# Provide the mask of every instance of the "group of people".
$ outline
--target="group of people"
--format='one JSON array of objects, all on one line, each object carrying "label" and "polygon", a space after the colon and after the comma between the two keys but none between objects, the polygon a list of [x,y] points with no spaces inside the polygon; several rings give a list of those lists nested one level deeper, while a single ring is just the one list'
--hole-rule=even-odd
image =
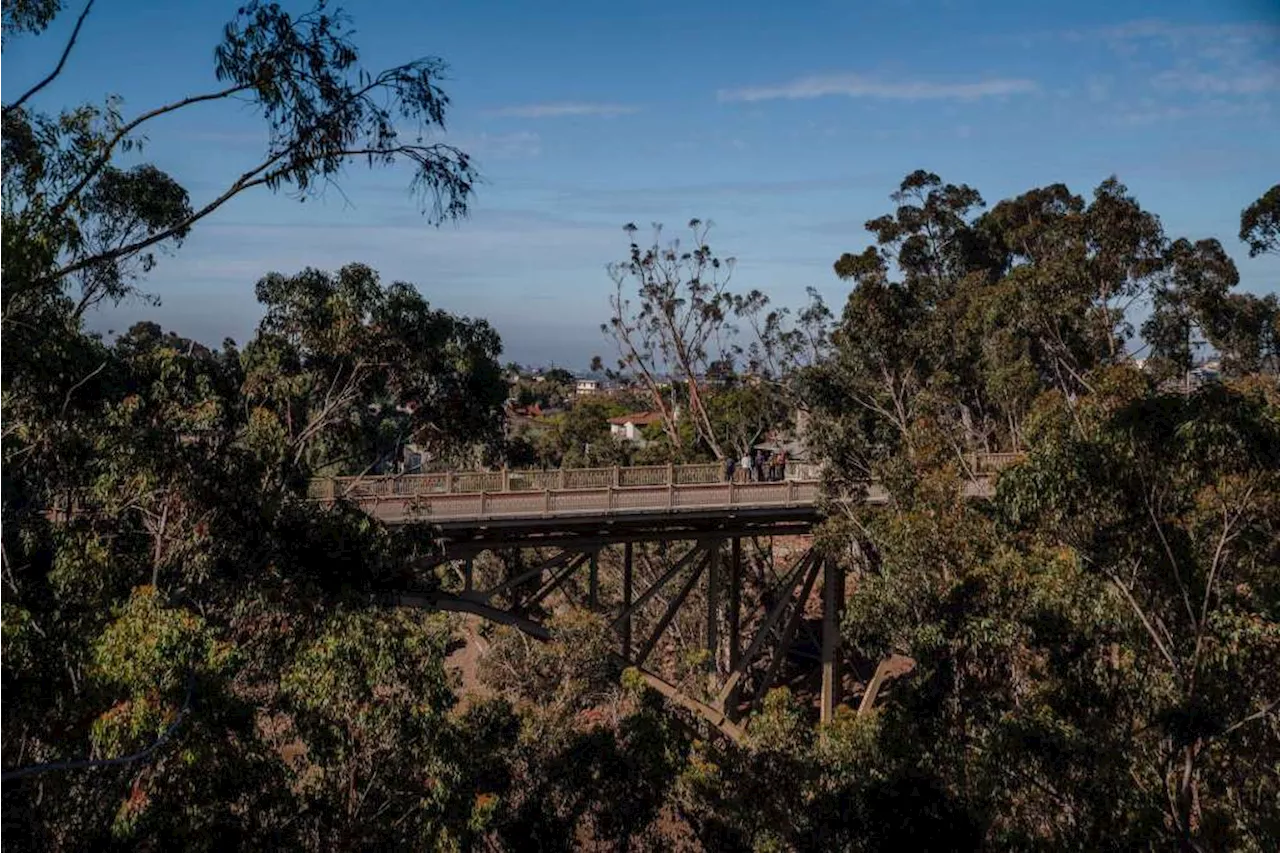
[{"label": "group of people", "polygon": [[738,461],[728,457],[725,461],[725,482],[762,482],[781,481],[785,479],[787,459],[785,449],[771,454],[763,450],[752,451],[748,450]]}]

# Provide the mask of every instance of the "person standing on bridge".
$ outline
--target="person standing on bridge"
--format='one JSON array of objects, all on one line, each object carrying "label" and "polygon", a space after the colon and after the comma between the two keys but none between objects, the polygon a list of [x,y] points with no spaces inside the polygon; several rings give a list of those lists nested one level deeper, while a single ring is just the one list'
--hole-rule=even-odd
[{"label": "person standing on bridge", "polygon": [[735,472],[736,460],[731,457],[726,457],[723,461],[723,482],[733,482]]},{"label": "person standing on bridge", "polygon": [[746,450],[743,456],[739,463],[739,467],[742,472],[742,480],[748,482],[753,479],[753,465],[750,450]]}]

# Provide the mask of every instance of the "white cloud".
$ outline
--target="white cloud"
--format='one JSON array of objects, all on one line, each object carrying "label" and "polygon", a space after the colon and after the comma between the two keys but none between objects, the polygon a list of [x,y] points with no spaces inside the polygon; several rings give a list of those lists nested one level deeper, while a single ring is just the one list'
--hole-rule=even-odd
[{"label": "white cloud", "polygon": [[1141,126],[1159,122],[1192,119],[1220,119],[1240,117],[1249,118],[1266,118],[1273,112],[1270,105],[1263,101],[1248,101],[1213,99],[1198,101],[1183,105],[1167,103],[1161,104],[1147,99],[1136,105],[1120,105],[1114,116],[1117,122],[1124,125]]},{"label": "white cloud", "polygon": [[492,116],[528,118],[549,118],[575,116],[613,117],[638,112],[639,107],[632,105],[609,103],[572,102],[554,102],[507,107],[487,112]]},{"label": "white cloud", "polygon": [[1207,95],[1256,95],[1280,90],[1280,66],[1270,67],[1259,64],[1248,67],[1238,67],[1230,69],[1202,70],[1188,68],[1164,71],[1154,77],[1153,82],[1157,88],[1169,91],[1185,91]]},{"label": "white cloud", "polygon": [[[1096,46],[1112,54],[1121,67],[1112,78],[1090,75],[1081,86],[1090,103],[1111,103],[1116,119],[1127,125],[1204,117],[1264,117],[1274,112],[1274,94],[1280,91],[1280,26],[1263,22],[1204,24],[1179,23],[1158,19],[1131,21],[1105,27],[1064,31],[1057,34],[1061,39],[1081,45]],[[1135,99],[1143,105],[1133,108]]]},{"label": "white cloud", "polygon": [[1071,30],[1064,32],[1063,36],[1070,40],[1088,40],[1097,38],[1115,45],[1126,42],[1139,41],[1155,41],[1174,46],[1197,43],[1228,41],[1238,43],[1273,41],[1280,37],[1280,26],[1267,23],[1179,24],[1159,19],[1134,20],[1116,25],[1086,30]]},{"label": "white cloud", "polygon": [[516,159],[538,157],[541,153],[541,139],[539,134],[527,130],[504,134],[496,134],[482,133],[475,135],[450,138],[449,142],[461,148],[471,155],[478,158],[507,159]]},{"label": "white cloud", "polygon": [[796,100],[835,96],[900,100],[932,100],[945,99],[970,100],[979,98],[1033,93],[1038,90],[1037,84],[1031,80],[1011,78],[998,78],[967,82],[899,81],[883,81],[857,74],[833,74],[808,76],[777,85],[721,90],[717,93],[718,100],[729,102],[752,102],[780,99]]}]

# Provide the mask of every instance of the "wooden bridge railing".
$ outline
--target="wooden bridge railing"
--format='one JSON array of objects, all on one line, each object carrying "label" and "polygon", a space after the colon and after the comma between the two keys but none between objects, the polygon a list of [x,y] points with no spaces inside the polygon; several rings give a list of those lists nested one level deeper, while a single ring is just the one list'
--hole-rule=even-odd
[{"label": "wooden bridge railing", "polygon": [[609,486],[558,490],[388,495],[365,495],[355,498],[355,503],[372,515],[386,522],[555,517],[582,515],[612,515],[632,513],[811,506],[818,497],[819,483],[792,481],[741,484],[730,482],[695,484],[617,487]]},{"label": "wooden bridge railing", "polygon": [[967,461],[971,469],[975,474],[982,475],[994,474],[1022,458],[1024,454],[1018,453],[987,453],[983,454],[969,454]]},{"label": "wooden bridge railing", "polygon": [[[559,490],[399,495],[366,495],[353,499],[360,508],[386,523],[476,520],[526,519],[577,516],[608,516],[656,512],[813,507],[820,496],[820,482],[790,480],[786,481],[744,483],[729,482],[679,485],[589,488]],[[990,498],[993,488],[989,477],[965,484],[965,494],[972,498]],[[890,499],[886,490],[878,482],[866,484],[866,500],[872,504],[885,504]]]},{"label": "wooden bridge railing", "polygon": [[328,499],[344,495],[348,497],[484,493],[557,490],[569,490],[719,483],[723,481],[723,466],[718,463],[701,464],[540,470],[504,469],[482,471],[327,478],[318,478],[310,484],[309,494],[311,498]]},{"label": "wooden bridge railing", "polygon": [[[724,466],[720,463],[565,469],[502,469],[483,471],[317,478],[310,483],[309,497],[327,501],[342,496],[349,498],[495,493],[561,491],[652,486],[721,484],[725,482]],[[969,454],[965,462],[976,475],[983,476],[994,474],[1020,458],[1020,453]],[[787,462],[784,481],[810,482],[820,480],[820,467],[817,463]],[[736,471],[736,483],[745,484],[749,479],[744,471]]]}]

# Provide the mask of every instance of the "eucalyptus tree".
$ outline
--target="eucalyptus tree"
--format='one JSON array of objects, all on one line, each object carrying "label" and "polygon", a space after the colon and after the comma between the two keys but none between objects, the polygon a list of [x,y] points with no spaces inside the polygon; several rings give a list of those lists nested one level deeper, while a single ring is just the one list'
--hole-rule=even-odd
[{"label": "eucalyptus tree", "polygon": [[1249,246],[1250,255],[1255,256],[1265,253],[1280,253],[1280,183],[1271,188],[1241,212],[1239,238]]},{"label": "eucalyptus tree", "polygon": [[615,291],[610,295],[611,318],[600,329],[617,344],[620,369],[633,372],[649,393],[656,410],[662,414],[664,430],[677,451],[684,444],[677,427],[673,401],[663,391],[663,374],[669,372],[674,383],[685,386],[688,415],[697,435],[719,459],[724,457],[706,411],[704,375],[711,362],[722,358],[733,347],[731,317],[734,295],[727,289],[736,260],[719,258],[706,240],[711,225],[696,219],[690,221],[691,248],[683,249],[678,240],[664,246],[660,244],[661,226],[655,224],[652,244],[642,248],[635,238],[638,228],[630,223],[624,229],[632,240],[628,259],[608,265]]},{"label": "eucalyptus tree", "polygon": [[[1242,342],[1224,348],[1237,365],[1222,384],[1168,393],[1126,355],[1130,304],[1153,298],[1157,309],[1144,331],[1158,358],[1185,367],[1192,332],[1226,342],[1234,307],[1251,299],[1231,292],[1239,275],[1217,241],[1167,240],[1156,219],[1113,180],[1102,183],[1090,203],[1059,185],[1032,190],[978,215],[950,216],[944,200],[973,198],[919,175],[907,177],[898,214],[868,223],[901,250],[888,258],[877,247],[841,258],[836,269],[856,283],[834,338],[836,354],[806,377],[819,419],[812,433],[828,471],[826,543],[856,574],[842,632],[854,657],[874,661],[894,652],[916,661],[843,769],[819,780],[819,790],[839,789],[850,774],[876,779],[912,778],[933,795],[952,826],[995,848],[1032,849],[1174,846],[1184,849],[1270,849],[1278,837],[1274,765],[1280,752],[1276,602],[1277,386]],[[998,448],[1023,450],[1026,459],[999,476],[994,502],[985,508],[963,499],[964,451],[982,448],[984,439]],[[864,505],[853,479],[878,474],[890,497],[888,508]],[[775,821],[790,844],[816,828]]]},{"label": "eucalyptus tree", "polygon": [[[663,415],[663,429],[674,453],[680,457],[694,452],[678,424],[675,388],[683,387],[684,418],[691,424],[693,439],[717,458],[725,458],[724,430],[715,423],[710,401],[715,393],[711,380],[743,369],[756,381],[766,383],[781,403],[799,404],[788,383],[797,371],[824,358],[830,350],[829,328],[832,316],[815,289],[807,289],[808,303],[793,315],[789,308],[772,308],[770,298],[758,289],[738,294],[729,287],[737,259],[716,256],[707,239],[711,223],[696,219],[690,221],[691,242],[687,249],[677,240],[661,244],[661,225],[655,225],[652,243],[642,248],[635,238],[638,228],[630,223],[624,229],[631,239],[628,259],[608,265],[614,289],[609,298],[611,316],[600,330],[617,345],[619,372],[629,373],[643,386],[655,410]],[[745,338],[736,321],[743,321],[748,327]],[[603,368],[602,359],[592,363]]]},{"label": "eucalyptus tree", "polygon": [[[76,37],[95,20],[93,3],[84,6],[68,42],[54,47],[49,73],[3,105],[3,280],[0,321],[9,358],[3,377],[3,654],[4,826],[9,843],[57,848],[118,844],[152,849],[323,845],[325,837],[299,811],[306,784],[273,738],[290,715],[304,718],[316,763],[335,727],[363,739],[340,696],[287,690],[285,674],[324,668],[325,614],[367,601],[378,581],[403,569],[407,546],[354,511],[322,511],[301,492],[305,473],[358,445],[382,453],[386,436],[368,407],[414,409],[396,427],[443,447],[496,433],[499,341],[488,325],[433,311],[409,285],[382,286],[369,268],[268,278],[260,289],[268,320],[243,352],[230,342],[215,350],[141,323],[110,345],[82,331],[84,315],[99,303],[138,295],[148,272],[229,200],[257,188],[308,198],[359,160],[377,168],[407,161],[427,221],[463,217],[477,174],[467,154],[440,140],[448,105],[441,60],[429,57],[381,70],[363,67],[347,15],[324,4],[296,15],[275,4],[252,2],[241,7],[221,35],[209,89],[127,113],[122,101],[49,107],[50,83],[75,56]],[[259,159],[206,197],[194,197],[176,177],[138,159],[144,135],[167,116],[213,106],[256,113],[267,131]],[[422,658],[414,685],[440,678],[438,644],[422,639],[436,628],[407,621],[401,628],[351,633],[344,652],[369,662],[386,653]],[[39,38],[62,4],[5,0],[4,38]],[[448,837],[431,806],[414,799],[403,823],[419,841]],[[387,717],[404,722],[408,741],[431,746],[413,731],[421,701],[416,686]],[[48,510],[79,509],[51,524]]]},{"label": "eucalyptus tree", "polygon": [[257,296],[266,310],[255,337],[244,351],[246,404],[253,407],[257,426],[279,436],[278,455],[290,462],[284,479],[318,472],[362,474],[388,463],[407,442],[420,445],[436,456],[458,459],[477,446],[493,449],[500,440],[501,408],[507,392],[497,360],[502,344],[487,322],[458,317],[430,306],[412,285],[401,281],[384,286],[373,268],[353,263],[332,274],[311,268],[294,275],[271,273],[257,282]]}]

